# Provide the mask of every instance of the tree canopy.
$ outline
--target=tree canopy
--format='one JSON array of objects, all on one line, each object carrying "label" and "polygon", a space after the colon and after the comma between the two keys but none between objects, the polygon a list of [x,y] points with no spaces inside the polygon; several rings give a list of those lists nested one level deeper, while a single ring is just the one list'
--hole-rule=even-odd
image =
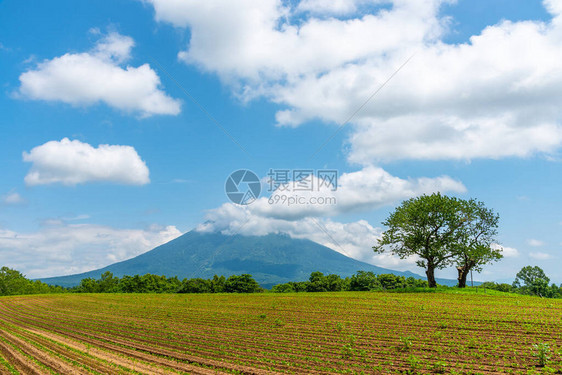
[{"label": "tree canopy", "polygon": [[473,269],[480,270],[483,265],[502,258],[501,250],[492,247],[497,231],[499,216],[490,209],[486,208],[483,203],[475,200],[464,200],[435,193],[431,195],[425,195],[407,200],[397,207],[383,224],[389,228],[384,232],[380,241],[373,249],[378,253],[389,252],[402,258],[417,257],[417,265],[425,268],[428,281],[430,287],[436,287],[435,270],[455,265],[459,271],[459,286],[463,288],[466,284],[466,275]]},{"label": "tree canopy", "polygon": [[34,294],[38,294],[62,292],[63,288],[48,285],[39,281],[28,280],[21,272],[7,267],[2,267],[0,270],[0,295],[11,295]]},{"label": "tree canopy", "polygon": [[458,254],[455,258],[455,262],[458,272],[458,281],[461,288],[466,286],[466,280],[468,273],[472,270],[480,272],[483,266],[492,262],[500,260],[503,256],[501,247],[493,247],[499,221],[499,215],[492,210],[486,207],[483,202],[472,199],[468,201],[460,201],[462,205],[463,215],[466,221],[459,229],[460,240],[455,245],[459,247],[453,251]]},{"label": "tree canopy", "polygon": [[543,297],[547,295],[548,292],[550,279],[549,279],[541,268],[537,266],[526,266],[521,269],[517,274],[514,282],[512,287],[520,288],[527,294],[535,295]]}]

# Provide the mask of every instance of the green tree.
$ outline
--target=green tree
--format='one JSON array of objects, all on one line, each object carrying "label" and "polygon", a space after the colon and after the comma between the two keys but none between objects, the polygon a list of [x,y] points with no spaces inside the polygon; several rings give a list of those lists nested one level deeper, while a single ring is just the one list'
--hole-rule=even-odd
[{"label": "green tree", "polygon": [[562,298],[562,291],[556,284],[552,283],[550,287],[547,290],[546,297],[549,298]]},{"label": "green tree", "polygon": [[458,254],[455,260],[458,273],[458,287],[462,288],[466,287],[466,280],[470,271],[474,270],[478,272],[482,271],[482,266],[499,260],[503,257],[501,248],[493,247],[493,243],[496,242],[497,229],[499,221],[499,215],[492,210],[485,207],[485,203],[472,199],[468,201],[461,200],[462,208],[462,216],[466,219],[459,231],[459,241],[455,244],[458,246],[455,250]]},{"label": "green tree", "polygon": [[6,267],[2,267],[0,270],[0,295],[15,295],[32,294],[55,293],[61,293],[67,291],[63,288],[58,286],[52,286],[37,280],[33,281],[28,279],[19,271]]},{"label": "green tree", "polygon": [[211,280],[212,292],[215,293],[221,293],[225,292],[225,286],[226,280],[225,276],[221,275],[220,278],[218,275],[214,275],[213,279]]},{"label": "green tree", "polygon": [[200,278],[195,278],[193,279],[185,279],[182,283],[182,285],[178,291],[178,293],[212,293],[213,289],[212,288],[212,284],[211,280],[208,280]]},{"label": "green tree", "polygon": [[309,278],[309,282],[306,289],[309,292],[324,292],[328,291],[328,282],[326,276],[321,272],[316,271],[318,272],[312,272]]},{"label": "green tree", "polygon": [[399,276],[392,274],[381,274],[379,275],[378,276],[378,280],[384,290],[389,290],[402,288],[406,286],[406,280],[404,276]]},{"label": "green tree", "polygon": [[96,280],[92,278],[84,278],[86,279],[82,279],[78,287],[78,292],[87,293],[97,293],[99,292],[99,288],[98,284]]},{"label": "green tree", "polygon": [[452,250],[460,238],[459,231],[467,219],[462,210],[462,202],[456,198],[444,196],[438,193],[410,199],[401,203],[383,224],[388,227],[377,246],[372,247],[376,253],[390,252],[403,259],[414,256],[420,257],[416,264],[425,269],[429,287],[436,287],[435,270],[444,268],[452,264],[453,259],[457,254]]},{"label": "green tree", "polygon": [[428,286],[428,284],[426,280],[417,279],[411,276],[406,279],[406,285],[407,287],[420,288],[427,288]]},{"label": "green tree", "polygon": [[101,275],[101,279],[97,282],[99,288],[98,292],[103,293],[113,293],[117,291],[118,286],[119,282],[119,278],[115,277],[114,276],[110,271],[106,271]]},{"label": "green tree", "polygon": [[474,200],[468,201],[435,193],[431,195],[425,195],[402,202],[382,225],[388,226],[377,246],[372,247],[376,253],[390,252],[403,259],[414,256],[418,257],[417,265],[425,269],[429,287],[436,287],[435,270],[456,264],[461,268],[460,275],[460,281],[466,282],[466,275],[472,269],[479,269],[483,265],[497,258],[498,253],[490,247],[497,225],[497,216],[490,210],[486,209],[482,203]]},{"label": "green tree", "polygon": [[326,276],[326,287],[328,291],[340,291],[345,290],[346,284],[346,280],[341,278],[339,275],[335,274],[330,274]]},{"label": "green tree", "polygon": [[286,283],[282,284],[278,284],[274,286],[273,287],[271,290],[272,292],[277,293],[292,293],[296,292],[294,287],[293,284],[294,283]]},{"label": "green tree", "polygon": [[24,294],[28,293],[29,281],[25,277],[25,276],[18,271],[7,267],[2,267],[0,270],[0,295],[11,295]]},{"label": "green tree", "polygon": [[132,282],[132,277],[128,275],[126,275],[119,279],[118,290],[118,292],[123,293],[132,293],[134,292],[134,288]]},{"label": "green tree", "polygon": [[550,280],[541,268],[537,266],[526,266],[521,269],[517,274],[514,282],[513,287],[518,289],[521,293],[535,295],[543,297],[547,296],[549,285]]},{"label": "green tree", "polygon": [[367,291],[381,288],[381,285],[377,277],[377,275],[370,271],[359,271],[351,277],[350,282],[349,289],[352,291]]},{"label": "green tree", "polygon": [[308,287],[309,282],[307,281],[303,281],[299,282],[291,282],[287,283],[290,284],[296,293],[297,292],[306,292]]},{"label": "green tree", "polygon": [[225,292],[230,293],[253,293],[262,291],[262,290],[258,283],[254,280],[252,276],[248,274],[243,274],[241,275],[233,275],[226,279],[225,286]]}]

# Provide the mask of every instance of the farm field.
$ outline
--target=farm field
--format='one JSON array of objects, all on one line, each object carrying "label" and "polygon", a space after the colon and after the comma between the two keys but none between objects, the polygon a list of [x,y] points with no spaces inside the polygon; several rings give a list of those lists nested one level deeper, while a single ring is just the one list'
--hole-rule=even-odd
[{"label": "farm field", "polygon": [[[298,373],[319,374],[343,373],[368,374],[379,373],[518,374],[562,373],[562,363],[557,353],[562,345],[562,301],[516,296],[469,294],[341,292],[327,293],[225,295],[81,294],[0,297],[0,374],[165,374],[169,373],[196,374],[236,373],[245,374]],[[533,344],[549,343],[551,358],[545,368],[538,367],[538,359],[533,354]]]}]

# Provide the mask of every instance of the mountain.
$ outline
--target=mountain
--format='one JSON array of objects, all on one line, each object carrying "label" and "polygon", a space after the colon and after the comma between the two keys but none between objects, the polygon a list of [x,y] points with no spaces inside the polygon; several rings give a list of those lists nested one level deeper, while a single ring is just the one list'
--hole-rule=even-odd
[{"label": "mountain", "polygon": [[[115,276],[152,274],[163,275],[170,277],[177,276],[181,279],[198,277],[211,279],[215,274],[227,276],[246,273],[251,274],[263,287],[268,288],[276,284],[292,281],[307,281],[311,272],[320,271],[326,274],[337,274],[343,277],[350,276],[360,270],[373,272],[377,274],[388,273],[409,277],[423,278],[411,272],[399,272],[371,265],[345,256],[329,248],[306,239],[296,239],[284,234],[271,234],[264,236],[225,235],[218,233],[203,233],[191,231],[169,242],[131,259],[116,263],[100,269],[80,274],[40,279],[45,283],[68,287],[78,285],[82,279],[90,277],[98,279],[106,270],[112,272]],[[449,280],[438,280],[438,284],[455,285],[457,281]]]}]

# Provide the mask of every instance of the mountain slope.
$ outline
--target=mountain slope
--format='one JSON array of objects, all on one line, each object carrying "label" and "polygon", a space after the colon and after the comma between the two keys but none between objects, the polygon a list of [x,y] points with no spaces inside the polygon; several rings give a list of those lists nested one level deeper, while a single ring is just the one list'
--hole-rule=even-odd
[{"label": "mountain slope", "polygon": [[[107,266],[101,269],[80,274],[42,279],[45,283],[69,287],[78,285],[81,279],[89,277],[99,278],[102,273],[109,271],[119,277],[126,275],[144,274],[148,273],[169,276],[177,276],[181,279],[198,277],[212,278],[215,274],[229,276],[233,274],[250,273],[262,286],[267,288],[279,283],[307,280],[311,272],[320,271],[326,274],[334,273],[343,277],[350,276],[360,270],[378,273],[391,273],[408,277],[422,278],[412,272],[399,272],[364,263],[345,256],[329,248],[306,239],[295,239],[283,234],[272,234],[264,236],[232,236],[215,233],[202,233],[191,231],[167,243],[134,258]],[[447,284],[452,282],[448,279]]]}]

